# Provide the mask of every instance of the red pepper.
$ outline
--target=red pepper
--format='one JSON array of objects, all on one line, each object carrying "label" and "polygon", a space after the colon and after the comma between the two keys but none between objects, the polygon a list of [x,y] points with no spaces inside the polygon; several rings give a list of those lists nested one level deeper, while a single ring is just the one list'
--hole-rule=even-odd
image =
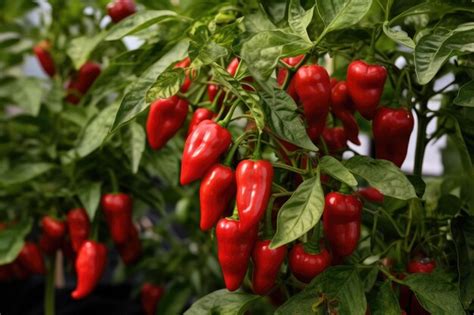
[{"label": "red pepper", "polygon": [[329,76],[326,70],[322,67],[318,65],[304,65],[298,69],[292,80],[299,101],[303,106],[305,117],[308,127],[308,134],[313,141],[317,141],[325,126],[330,107],[331,89]]},{"label": "red pepper", "polygon": [[75,299],[80,299],[85,297],[93,291],[100,279],[105,269],[107,258],[107,249],[105,245],[91,240],[85,241],[79,250],[75,264],[75,268],[77,276],[77,285],[75,290],[70,295]]},{"label": "red pepper", "polygon": [[122,193],[118,193],[114,194],[110,193],[111,194],[104,194],[101,199],[101,206],[105,216],[112,239],[117,244],[122,244],[126,242],[131,235],[132,217],[132,200],[129,195]]},{"label": "red pepper", "polygon": [[[182,93],[186,93],[189,89],[191,84],[191,80],[189,76],[189,73],[187,73],[184,81],[180,89],[180,90]],[[178,68],[184,68],[188,67],[191,63],[191,61],[189,57],[186,58],[174,65],[176,66],[173,67]]]},{"label": "red pepper", "polygon": [[273,175],[273,166],[269,161],[263,160],[243,160],[238,165],[236,171],[236,181],[237,185],[236,202],[239,215],[241,229],[246,231],[251,229],[257,227],[260,220],[264,214],[271,194]]},{"label": "red pepper", "polygon": [[200,226],[201,230],[206,231],[212,228],[217,222],[229,205],[230,201],[234,198],[236,189],[235,176],[233,171],[230,167],[219,164],[216,164],[210,168],[202,180],[200,186],[200,209],[201,213],[200,222]]},{"label": "red pepper", "polygon": [[118,245],[117,249],[125,265],[130,265],[137,261],[141,254],[142,250],[141,242],[139,236],[138,231],[135,225],[131,224],[130,228],[130,236],[128,240],[123,244]]},{"label": "red pepper", "polygon": [[319,253],[310,253],[306,251],[302,243],[297,243],[291,250],[289,254],[289,267],[293,275],[299,280],[306,283],[310,282],[311,280],[330,266],[331,262],[331,257],[327,249],[323,248],[320,249]]},{"label": "red pepper", "polygon": [[288,78],[289,72],[289,68],[293,69],[299,65],[303,59],[304,59],[305,55],[297,55],[299,56],[282,58],[281,61],[287,67],[279,67],[277,73],[277,82],[279,86],[283,86],[286,82]]},{"label": "red pepper", "polygon": [[[208,97],[210,101],[210,102],[214,102],[215,98],[217,95],[220,89],[218,85],[214,84],[209,84],[207,89]],[[232,76],[236,76],[235,75],[238,69],[240,61],[238,58],[233,58],[229,64],[227,68],[227,72]],[[218,106],[219,109],[225,97],[224,93],[222,93],[219,98],[217,102]]]},{"label": "red pepper", "polygon": [[210,120],[215,117],[215,113],[208,109],[204,108],[198,108],[193,114],[188,130],[187,135],[188,137],[192,132],[202,121],[206,120]]},{"label": "red pepper", "polygon": [[218,258],[223,274],[226,287],[230,291],[234,291],[239,288],[245,276],[247,270],[248,264],[252,250],[257,239],[258,228],[254,228],[246,231],[242,230],[240,226],[240,222],[227,218],[222,218],[217,224],[216,231]]},{"label": "red pepper", "polygon": [[357,193],[358,195],[367,200],[374,203],[383,203],[384,201],[384,196],[380,191],[373,187],[364,187],[366,188],[361,188]]},{"label": "red pepper", "polygon": [[42,254],[38,245],[32,242],[25,242],[23,247],[18,256],[18,260],[22,267],[30,273],[35,274],[45,274],[46,272],[44,261]]},{"label": "red pepper", "polygon": [[276,279],[280,270],[280,268],[287,254],[287,249],[286,244],[275,249],[269,249],[270,240],[260,240],[255,243],[252,255],[254,266],[252,281],[253,290],[256,294],[265,295],[275,286]]},{"label": "red pepper", "polygon": [[142,307],[146,315],[156,315],[156,308],[159,301],[164,293],[164,287],[160,286],[149,283],[144,283],[141,289],[141,301]]},{"label": "red pepper", "polygon": [[45,40],[44,40],[42,41],[41,41],[33,47],[33,51],[37,58],[44,71],[51,77],[55,76],[56,70],[54,61],[52,58],[50,52],[51,46],[49,42]]},{"label": "red pepper", "polygon": [[59,220],[49,216],[44,216],[41,222],[42,226],[42,234],[39,243],[41,249],[46,253],[50,255],[54,254],[56,250],[60,247],[64,236],[66,232],[66,227],[65,223],[61,220]]},{"label": "red pepper", "polygon": [[404,108],[394,109],[383,107],[378,110],[373,122],[373,130],[375,145],[376,158],[389,160],[399,167],[402,165],[405,160],[411,133],[412,133],[414,125],[414,120],[410,111]]},{"label": "red pepper", "polygon": [[376,109],[379,104],[382,95],[387,73],[385,67],[378,65],[371,65],[359,60],[355,60],[349,66],[347,72],[347,83],[350,94],[355,106],[355,109],[365,118],[369,120],[373,119],[376,113]]},{"label": "red pepper", "polygon": [[337,153],[347,148],[347,140],[345,131],[343,127],[335,127],[333,128],[325,128],[323,131],[322,136],[330,153],[332,154]]},{"label": "red pepper", "polygon": [[136,8],[134,0],[114,0],[107,5],[107,10],[108,14],[111,18],[114,23],[117,23],[127,17],[135,13],[136,12]]},{"label": "red pepper", "polygon": [[185,185],[203,177],[205,173],[209,170],[211,166],[217,163],[220,157],[228,148],[232,141],[232,137],[229,131],[212,120],[205,120],[200,123],[188,137],[186,140],[182,157],[180,183]]},{"label": "red pepper", "polygon": [[351,255],[352,253],[357,247],[360,236],[360,232],[362,205],[361,201],[357,197],[336,192],[332,192],[326,195],[323,216],[323,223],[325,235],[331,248],[333,255],[337,257],[343,257]]},{"label": "red pepper", "polygon": [[332,90],[339,81],[338,79],[334,78],[330,78],[330,85]]},{"label": "red pepper", "polygon": [[185,122],[188,111],[188,102],[185,100],[177,96],[173,96],[165,99],[159,99],[155,101],[150,105],[150,109],[147,120],[146,127],[147,137],[150,147],[155,150],[161,149],[177,132]]},{"label": "red pepper", "polygon": [[340,81],[332,88],[331,93],[331,105],[332,111],[335,115],[343,124],[347,139],[357,145],[360,145],[360,141],[358,137],[359,132],[359,128],[356,120],[353,115],[354,110],[354,106],[349,94],[346,82],[344,81]]},{"label": "red pepper", "polygon": [[[414,293],[405,286],[401,286],[400,290],[405,296],[403,299],[403,303],[408,304],[409,301],[409,305],[401,305],[401,307],[409,306],[410,310],[410,314],[425,315],[431,314],[423,308],[417,299]],[[421,259],[415,259],[410,261],[407,266],[407,271],[410,273],[432,273],[436,267],[436,262],[428,258]],[[402,297],[399,302],[402,303]],[[404,289],[404,291],[401,290]]]},{"label": "red pepper", "polygon": [[79,250],[83,242],[87,240],[89,236],[91,225],[89,217],[85,209],[81,208],[76,208],[70,210],[67,215],[67,220],[66,220],[71,241],[73,250],[76,252]]},{"label": "red pepper", "polygon": [[13,278],[21,280],[24,280],[30,276],[30,274],[29,270],[25,268],[20,264],[18,260],[14,260],[10,265],[11,266],[10,269],[13,275]]},{"label": "red pepper", "polygon": [[100,65],[90,61],[89,61],[82,65],[78,72],[69,82],[67,86],[67,93],[66,100],[73,104],[77,104],[82,96],[87,93],[87,92],[99,75],[100,75],[101,71]]},{"label": "red pepper", "polygon": [[408,263],[407,267],[407,271],[410,273],[432,273],[436,267],[436,262],[433,260],[428,258],[425,258],[421,259],[412,260]]}]

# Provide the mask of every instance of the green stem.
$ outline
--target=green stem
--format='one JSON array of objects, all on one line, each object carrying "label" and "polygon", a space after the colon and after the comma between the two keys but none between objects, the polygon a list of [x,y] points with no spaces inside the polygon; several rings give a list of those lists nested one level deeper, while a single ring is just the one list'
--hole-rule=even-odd
[{"label": "green stem", "polygon": [[45,315],[54,315],[55,313],[55,289],[54,285],[55,277],[55,256],[54,256],[49,259],[49,266],[45,284],[44,305],[44,311]]},{"label": "green stem", "polygon": [[108,168],[108,171],[111,183],[113,193],[117,193],[119,190],[118,186],[118,182],[116,176],[114,172],[111,168]]},{"label": "green stem", "polygon": [[232,105],[228,113],[224,118],[219,124],[224,127],[228,127],[227,126],[230,122],[232,118],[233,114],[239,103],[238,101],[233,104]]},{"label": "green stem", "polygon": [[277,162],[272,163],[272,164],[274,167],[283,169],[296,173],[303,175],[304,175],[308,172],[306,170],[302,170],[298,168],[285,164]]},{"label": "green stem", "polygon": [[241,143],[252,131],[246,131],[236,139],[236,140],[229,151],[224,161],[224,165],[229,166],[231,165],[233,158]]},{"label": "green stem", "polygon": [[261,139],[262,133],[263,132],[259,131],[257,139],[257,143],[255,148],[253,158],[256,160],[260,160],[261,158]]},{"label": "green stem", "polygon": [[305,251],[312,254],[316,254],[320,252],[320,239],[321,221],[316,224],[316,225],[313,230],[312,236],[311,237],[308,241],[308,242],[304,244]]},{"label": "green stem", "polygon": [[427,125],[426,114],[427,104],[423,101],[420,105],[420,109],[417,113],[418,121],[417,137],[417,141],[415,155],[414,172],[413,170],[414,175],[421,177],[422,176],[422,172],[424,156],[426,147],[426,129]]},{"label": "green stem", "polygon": [[264,232],[264,239],[269,239],[272,237],[273,233],[272,217],[273,209],[274,202],[276,198],[273,195],[270,199],[266,209],[265,217]]}]

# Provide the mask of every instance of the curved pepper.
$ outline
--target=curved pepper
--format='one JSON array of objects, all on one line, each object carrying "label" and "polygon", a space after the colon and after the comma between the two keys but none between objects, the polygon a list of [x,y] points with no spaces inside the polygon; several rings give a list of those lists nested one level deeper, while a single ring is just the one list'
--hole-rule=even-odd
[{"label": "curved pepper", "polygon": [[177,132],[185,122],[188,111],[188,103],[187,101],[176,96],[173,96],[165,99],[159,99],[155,101],[150,105],[150,109],[147,120],[146,127],[147,137],[150,147],[155,150],[161,149]]},{"label": "curved pepper", "polygon": [[209,169],[202,180],[200,186],[200,210],[201,214],[200,221],[200,226],[201,230],[206,231],[212,228],[217,222],[229,205],[230,201],[234,198],[236,189],[235,176],[233,171],[230,167],[219,164],[216,164]]},{"label": "curved pepper", "polygon": [[164,293],[164,289],[162,286],[156,285],[149,283],[144,283],[141,289],[141,301],[142,307],[146,315],[156,315],[156,308],[159,301]]},{"label": "curved pepper", "polygon": [[64,236],[66,232],[66,227],[65,223],[61,220],[59,220],[49,216],[44,216],[41,222],[42,228],[42,234],[40,238],[39,244],[41,249],[46,253],[50,255],[55,253],[55,252],[61,245]]},{"label": "curved pepper", "polygon": [[135,13],[136,11],[136,6],[134,1],[132,0],[114,0],[107,5],[107,10],[108,14],[111,18],[114,23],[117,23],[127,17]]},{"label": "curved pepper", "polygon": [[180,181],[182,185],[188,184],[198,179],[202,178],[212,165],[216,164],[221,155],[228,149],[232,141],[232,137],[229,131],[212,120],[203,120],[188,137],[186,140],[182,157]]},{"label": "curved pepper", "polygon": [[87,212],[82,208],[76,208],[69,211],[67,215],[67,220],[66,220],[71,241],[73,250],[76,252],[79,250],[83,242],[87,240],[89,236],[91,224]]},{"label": "curved pepper", "polygon": [[210,120],[215,116],[214,112],[208,109],[204,108],[198,108],[193,114],[193,115],[188,128],[187,136],[189,136],[200,123],[205,120]]},{"label": "curved pepper", "polygon": [[353,115],[354,110],[354,106],[349,94],[346,82],[344,81],[340,81],[335,84],[331,91],[331,105],[332,111],[335,115],[342,123],[344,127],[348,140],[357,145],[360,145],[360,141],[358,137],[359,132],[359,128],[356,120]]},{"label": "curved pepper", "polygon": [[383,203],[384,201],[384,195],[377,189],[373,187],[366,187],[358,190],[357,194],[363,198],[371,202],[376,203]]},{"label": "curved pepper", "polygon": [[23,247],[18,256],[18,260],[22,267],[32,274],[45,274],[46,270],[43,257],[39,248],[38,245],[32,242],[25,242]]},{"label": "curved pepper", "polygon": [[379,104],[387,75],[385,67],[378,65],[371,65],[359,60],[355,60],[349,66],[347,72],[347,83],[350,95],[354,103],[356,109],[365,119],[372,120],[376,113],[376,109]]},{"label": "curved pepper", "polygon": [[141,242],[139,237],[138,230],[132,223],[129,229],[130,231],[130,236],[126,242],[117,246],[118,251],[121,258],[125,265],[130,265],[137,261],[141,254],[142,250]]},{"label": "curved pepper", "polygon": [[394,109],[383,107],[378,110],[373,122],[373,130],[375,145],[376,159],[385,159],[391,161],[399,167],[402,165],[406,157],[410,136],[414,127],[414,120],[410,111],[404,108]]},{"label": "curved pepper", "polygon": [[105,216],[112,239],[117,244],[122,244],[126,242],[130,236],[132,231],[131,229],[132,225],[132,200],[129,195],[122,193],[117,193],[115,194],[112,193],[108,194],[104,194],[101,199],[101,206]]},{"label": "curved pepper", "polygon": [[81,97],[86,94],[89,89],[95,81],[101,72],[101,68],[99,64],[89,61],[80,67],[77,73],[69,82],[67,86],[67,93],[66,100],[71,103],[75,104],[79,103]]},{"label": "curved pepper", "polygon": [[246,231],[247,230],[257,227],[260,220],[264,214],[270,197],[273,177],[273,166],[269,161],[263,160],[243,160],[238,165],[236,171],[236,181],[237,187],[236,200],[236,204],[239,215],[241,229]]},{"label": "curved pepper", "polygon": [[320,249],[319,253],[310,253],[306,252],[302,243],[297,243],[291,250],[289,254],[289,267],[293,275],[299,280],[306,283],[310,282],[311,280],[330,266],[331,262],[331,257],[328,251],[324,248]]},{"label": "curved pepper", "polygon": [[263,295],[268,294],[270,290],[274,287],[280,268],[286,256],[287,250],[286,244],[274,249],[269,249],[270,240],[258,240],[255,245],[252,254],[252,258],[254,266],[252,281],[253,290],[256,294]]},{"label": "curved pepper", "polygon": [[56,69],[54,61],[51,56],[50,52],[51,46],[49,42],[45,40],[38,42],[33,48],[33,51],[37,58],[41,66],[46,73],[51,77],[55,76],[56,70]]},{"label": "curved pepper", "polygon": [[325,128],[322,133],[322,136],[325,142],[328,149],[331,154],[339,152],[347,148],[347,141],[345,129],[341,127],[335,127],[331,128]]},{"label": "curved pepper", "polygon": [[93,291],[100,279],[106,266],[107,252],[105,245],[94,241],[89,240],[84,242],[79,251],[77,257],[75,264],[75,268],[77,276],[77,285],[75,290],[70,295],[75,299],[80,299],[85,297]]},{"label": "curved pepper", "polygon": [[221,218],[217,224],[216,231],[218,258],[223,274],[226,287],[230,291],[234,291],[239,288],[245,276],[247,269],[250,256],[255,243],[257,239],[258,228],[254,228],[244,232],[240,227],[240,222],[226,218]]}]

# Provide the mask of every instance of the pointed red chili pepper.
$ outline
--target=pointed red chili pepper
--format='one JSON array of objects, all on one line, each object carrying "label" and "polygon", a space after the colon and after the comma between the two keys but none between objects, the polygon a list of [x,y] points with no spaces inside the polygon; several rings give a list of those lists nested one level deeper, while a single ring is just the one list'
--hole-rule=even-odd
[{"label": "pointed red chili pepper", "polygon": [[130,265],[137,261],[141,254],[142,250],[141,242],[139,236],[138,231],[135,225],[131,224],[130,231],[130,235],[128,239],[125,243],[117,245],[118,251],[125,265]]},{"label": "pointed red chili pepper", "polygon": [[107,10],[108,14],[111,18],[114,23],[117,23],[127,17],[135,13],[136,11],[136,6],[134,1],[132,0],[114,0],[107,5]]},{"label": "pointed red chili pepper", "polygon": [[263,160],[243,160],[238,165],[236,171],[236,182],[237,186],[236,203],[239,215],[240,224],[241,230],[248,230],[257,227],[260,220],[264,214],[270,197],[273,177],[273,166],[269,161]]},{"label": "pointed red chili pepper", "polygon": [[232,137],[229,131],[212,120],[203,120],[187,138],[185,144],[182,159],[180,181],[181,185],[185,185],[203,177],[212,165],[216,164],[221,156],[228,148],[232,141]]},{"label": "pointed red chili pepper", "polygon": [[230,202],[235,196],[236,187],[234,171],[230,167],[219,164],[216,164],[209,169],[202,180],[200,186],[200,210],[201,214],[200,221],[200,226],[201,230],[206,231],[212,228],[220,218],[228,207]]},{"label": "pointed red chili pepper", "polygon": [[43,257],[39,248],[38,245],[32,242],[25,242],[23,247],[18,256],[18,260],[22,267],[32,274],[45,274],[46,270]]},{"label": "pointed red chili pepper", "polygon": [[252,258],[254,266],[252,281],[253,290],[256,294],[265,295],[275,286],[276,279],[280,270],[280,268],[286,256],[287,250],[286,244],[274,249],[269,249],[270,240],[258,240],[255,245],[252,254]]},{"label": "pointed red chili pepper", "polygon": [[55,76],[56,70],[56,69],[54,61],[51,56],[50,52],[51,46],[49,42],[45,40],[38,42],[33,48],[33,51],[37,58],[44,71],[51,77]]},{"label": "pointed red chili pepper", "polygon": [[79,102],[81,97],[86,94],[89,89],[95,81],[101,72],[101,68],[99,64],[89,61],[82,65],[73,78],[69,82],[67,88],[67,93],[66,100],[71,103],[76,104]]},{"label": "pointed red chili pepper", "polygon": [[79,250],[83,242],[87,240],[89,236],[91,225],[89,217],[85,209],[81,208],[76,208],[70,210],[67,215],[67,220],[66,220],[71,241],[73,250],[76,252]]},{"label": "pointed red chili pepper", "polygon": [[129,195],[122,193],[112,193],[108,194],[104,194],[101,199],[101,206],[105,216],[112,239],[117,244],[123,244],[128,240],[131,234],[132,218],[132,200]]},{"label": "pointed red chili pepper", "polygon": [[322,136],[330,153],[333,154],[333,153],[337,153],[347,148],[347,140],[345,131],[343,127],[335,127],[331,128],[325,128],[322,134]]},{"label": "pointed red chili pepper", "polygon": [[61,246],[61,243],[66,232],[66,226],[63,221],[49,216],[44,216],[41,222],[42,228],[42,234],[40,238],[39,244],[41,249],[47,254],[51,255],[55,253],[57,249]]},{"label": "pointed red chili pepper", "polygon": [[359,132],[359,128],[356,120],[353,115],[354,110],[354,106],[349,94],[346,82],[344,81],[340,81],[332,88],[331,93],[331,105],[332,111],[335,115],[343,124],[347,139],[356,145],[360,145],[360,141],[358,137]]},{"label": "pointed red chili pepper", "polygon": [[289,254],[289,267],[293,275],[299,280],[306,283],[310,282],[314,278],[323,271],[331,265],[331,257],[329,253],[326,248],[322,248],[316,253],[310,253],[306,251],[302,243],[297,243],[291,250]]},{"label": "pointed red chili pepper", "polygon": [[384,201],[384,195],[377,189],[373,187],[366,187],[358,190],[357,194],[363,198],[364,199],[374,203],[383,203]]},{"label": "pointed red chili pepper", "polygon": [[198,108],[193,114],[188,130],[187,135],[188,137],[200,123],[205,120],[210,120],[215,117],[215,113],[208,109],[204,108]]},{"label": "pointed red chili pepper", "polygon": [[156,285],[149,283],[144,283],[141,289],[141,301],[142,307],[146,315],[156,315],[156,311],[157,305],[159,301],[163,295],[165,290],[162,286]]}]

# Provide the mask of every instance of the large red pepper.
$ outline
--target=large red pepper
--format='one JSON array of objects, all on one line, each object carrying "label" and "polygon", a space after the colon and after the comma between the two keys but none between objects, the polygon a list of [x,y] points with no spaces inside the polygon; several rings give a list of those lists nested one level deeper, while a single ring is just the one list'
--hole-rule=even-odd
[{"label": "large red pepper", "polygon": [[384,195],[377,189],[373,187],[366,187],[358,190],[357,194],[362,197],[362,198],[374,203],[383,203],[384,201]]},{"label": "large red pepper", "polygon": [[68,228],[70,238],[72,245],[73,250],[76,252],[79,250],[83,242],[87,240],[89,236],[91,225],[89,217],[85,209],[81,208],[76,208],[70,210],[67,215],[67,220],[66,220]]},{"label": "large red pepper", "polygon": [[146,315],[155,315],[156,311],[157,305],[164,293],[164,288],[161,286],[149,283],[144,283],[141,289],[141,301],[142,307]]},{"label": "large red pepper", "polygon": [[177,96],[173,96],[165,99],[159,99],[155,101],[150,105],[150,109],[147,120],[146,127],[147,137],[150,147],[155,150],[161,149],[178,131],[185,122],[188,111],[188,101]]},{"label": "large red pepper", "polygon": [[298,100],[303,106],[305,117],[308,127],[308,134],[313,141],[317,141],[325,126],[330,107],[331,89],[329,76],[327,72],[322,66],[312,64],[314,65],[305,65],[299,68],[292,80],[293,87],[296,92]]},{"label": "large red pepper", "polygon": [[340,152],[341,151],[347,148],[347,140],[345,130],[343,127],[334,127],[332,128],[325,128],[322,133],[322,136],[326,145],[328,149],[331,154]]},{"label": "large red pepper", "polygon": [[212,228],[217,222],[229,205],[230,202],[235,196],[236,187],[234,171],[230,167],[219,164],[216,164],[210,168],[202,180],[200,186],[200,210],[201,214],[200,221],[200,226],[201,230],[206,231]]},{"label": "large red pepper", "polygon": [[101,199],[101,206],[105,216],[112,239],[117,244],[124,244],[128,240],[131,235],[132,229],[132,200],[129,195],[122,193],[111,194],[104,194]]},{"label": "large red pepper", "polygon": [[310,282],[312,279],[322,272],[331,265],[331,257],[328,251],[324,248],[320,248],[319,252],[311,253],[305,250],[303,243],[297,243],[291,250],[289,254],[289,267],[293,275],[299,280],[306,283]]},{"label": "large red pepper", "polygon": [[38,245],[32,242],[25,242],[23,247],[18,256],[18,260],[22,267],[32,274],[45,274],[46,270],[43,257],[39,248]]},{"label": "large red pepper", "polygon": [[362,207],[362,203],[356,196],[343,194],[336,192],[331,192],[325,196],[325,205],[323,215],[323,223],[325,235],[334,256],[339,257],[345,257],[351,255],[352,253],[357,247],[360,236],[360,231]]},{"label": "large red pepper", "polygon": [[287,68],[293,69],[299,65],[302,61],[304,59],[305,55],[297,55],[299,56],[282,58],[281,61],[286,66],[284,67],[279,67],[277,73],[277,82],[279,86],[283,86],[286,82],[289,76],[289,69]]},{"label": "large red pepper", "polygon": [[130,236],[128,240],[124,243],[117,246],[118,251],[125,265],[130,265],[137,261],[141,254],[142,250],[141,242],[139,236],[138,231],[135,225],[131,224],[130,231]]},{"label": "large red pepper", "polygon": [[241,229],[239,221],[226,218],[222,218],[217,224],[216,231],[218,258],[223,274],[226,287],[230,291],[234,291],[239,288],[245,276],[252,250],[257,239],[258,228],[255,228],[245,231]]},{"label": "large red pepper", "polygon": [[75,299],[80,299],[85,297],[93,291],[100,279],[105,269],[107,258],[107,249],[105,245],[91,240],[85,241],[79,250],[75,264],[75,268],[77,276],[77,285],[75,290],[70,295]]},{"label": "large red pepper", "polygon": [[254,266],[252,281],[253,290],[256,294],[263,295],[267,294],[274,286],[281,266],[286,256],[287,250],[286,244],[274,249],[269,249],[270,240],[258,240],[255,244],[252,254],[252,258]]},{"label": "large red pepper", "polygon": [[406,157],[410,136],[414,127],[414,120],[410,111],[403,108],[395,109],[383,107],[378,110],[373,122],[373,130],[375,145],[376,158],[389,160],[399,167],[402,165]]},{"label": "large red pepper", "polygon": [[382,95],[387,73],[385,67],[378,65],[371,65],[359,60],[355,60],[349,66],[347,72],[347,83],[350,94],[355,106],[355,108],[365,119],[372,120],[376,113],[376,109],[379,104]]},{"label": "large red pepper", "polygon": [[111,18],[114,23],[117,23],[127,17],[135,13],[136,11],[136,6],[134,0],[114,0],[107,5],[107,10],[108,14]]},{"label": "large red pepper", "polygon": [[67,86],[67,93],[66,100],[71,103],[75,104],[79,103],[81,97],[86,94],[89,89],[95,81],[101,72],[101,68],[99,64],[89,61],[80,67],[77,73],[69,82]]},{"label": "large red pepper", "polygon": [[271,192],[273,176],[274,173],[272,164],[268,161],[264,160],[243,160],[238,165],[236,171],[236,180],[237,186],[236,203],[242,230],[249,230],[258,226],[260,220],[264,214],[267,207]]},{"label": "large red pepper", "polygon": [[44,216],[41,222],[42,228],[42,234],[40,238],[39,244],[41,249],[46,253],[50,255],[54,254],[56,250],[60,247],[64,236],[66,232],[66,226],[63,221],[49,216]]},{"label": "large red pepper", "polygon": [[232,141],[232,136],[228,130],[212,120],[205,120],[199,124],[186,140],[182,157],[180,181],[182,185],[188,184],[198,179],[202,178],[212,165],[216,164],[221,156],[228,148]]},{"label": "large red pepper", "polygon": [[210,120],[215,116],[214,112],[208,109],[204,108],[198,108],[193,114],[193,115],[188,128],[187,136],[189,136],[200,123],[205,120]]},{"label": "large red pepper", "polygon": [[344,81],[340,81],[335,84],[331,91],[331,105],[332,111],[335,115],[343,124],[347,139],[356,145],[360,145],[360,141],[358,137],[359,132],[359,128],[356,120],[353,115],[354,110],[354,106],[349,94],[346,82]]},{"label": "large red pepper", "polygon": [[51,46],[49,42],[45,40],[44,40],[42,41],[41,41],[33,47],[33,51],[37,58],[44,71],[51,77],[55,76],[56,70],[54,61],[52,58],[50,52]]}]

